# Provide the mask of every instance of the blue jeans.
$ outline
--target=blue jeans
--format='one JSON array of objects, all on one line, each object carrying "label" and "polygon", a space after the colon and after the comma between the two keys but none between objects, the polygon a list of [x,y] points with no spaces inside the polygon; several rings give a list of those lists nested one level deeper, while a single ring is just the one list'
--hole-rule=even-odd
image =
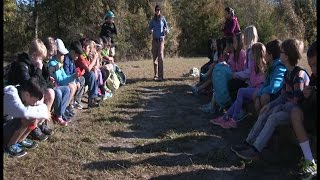
[{"label": "blue jeans", "polygon": [[91,72],[87,72],[84,74],[85,80],[85,84],[88,85],[89,89],[89,97],[90,99],[97,98],[98,96],[98,83],[95,77],[95,75],[93,71],[89,71]]},{"label": "blue jeans", "polygon": [[54,114],[58,116],[59,117],[61,117],[64,113],[67,106],[68,101],[70,94],[70,88],[67,86],[59,86],[54,88],[55,93],[54,106]]},{"label": "blue jeans", "polygon": [[279,104],[270,108],[270,109],[264,112],[260,113],[258,119],[251,130],[250,131],[246,140],[246,142],[252,145],[260,152],[262,151],[265,146],[275,130],[277,126],[290,123],[290,113],[291,111],[294,106],[292,103],[287,103],[283,104]]}]

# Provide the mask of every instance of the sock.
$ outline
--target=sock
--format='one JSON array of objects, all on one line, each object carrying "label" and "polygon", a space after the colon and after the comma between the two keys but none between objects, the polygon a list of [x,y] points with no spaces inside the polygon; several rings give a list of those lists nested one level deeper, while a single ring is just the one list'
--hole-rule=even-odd
[{"label": "sock", "polygon": [[311,162],[314,162],[313,155],[312,156],[310,145],[308,139],[307,141],[300,143],[299,144],[303,152],[304,156],[305,159]]}]

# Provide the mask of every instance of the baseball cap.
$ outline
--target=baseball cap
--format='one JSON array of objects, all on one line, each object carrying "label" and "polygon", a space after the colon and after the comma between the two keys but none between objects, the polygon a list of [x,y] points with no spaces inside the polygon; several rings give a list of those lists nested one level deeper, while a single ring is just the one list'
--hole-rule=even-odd
[{"label": "baseball cap", "polygon": [[56,39],[57,49],[61,54],[65,55],[69,53],[69,52],[66,48],[62,40],[60,39]]}]

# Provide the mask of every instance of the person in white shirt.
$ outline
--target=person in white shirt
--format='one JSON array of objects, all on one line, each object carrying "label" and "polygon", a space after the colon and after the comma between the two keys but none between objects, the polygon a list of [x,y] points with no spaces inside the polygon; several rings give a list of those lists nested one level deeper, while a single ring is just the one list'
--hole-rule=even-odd
[{"label": "person in white shirt", "polygon": [[4,88],[3,105],[4,120],[3,129],[3,144],[5,152],[9,153],[10,156],[15,157],[21,157],[27,154],[26,153],[23,148],[36,148],[37,144],[33,141],[27,138],[28,134],[34,129],[39,121],[46,120],[50,120],[50,116],[48,110],[47,105],[39,101],[43,99],[44,89],[40,86],[38,78],[31,78],[17,86],[9,85]]}]

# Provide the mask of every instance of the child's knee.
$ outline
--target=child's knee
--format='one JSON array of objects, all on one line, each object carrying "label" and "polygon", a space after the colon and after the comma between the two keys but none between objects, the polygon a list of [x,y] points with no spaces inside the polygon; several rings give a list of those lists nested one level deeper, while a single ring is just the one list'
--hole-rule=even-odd
[{"label": "child's knee", "polygon": [[48,100],[54,100],[55,96],[55,93],[53,89],[49,88],[47,89],[46,90],[44,96],[45,99]]}]

